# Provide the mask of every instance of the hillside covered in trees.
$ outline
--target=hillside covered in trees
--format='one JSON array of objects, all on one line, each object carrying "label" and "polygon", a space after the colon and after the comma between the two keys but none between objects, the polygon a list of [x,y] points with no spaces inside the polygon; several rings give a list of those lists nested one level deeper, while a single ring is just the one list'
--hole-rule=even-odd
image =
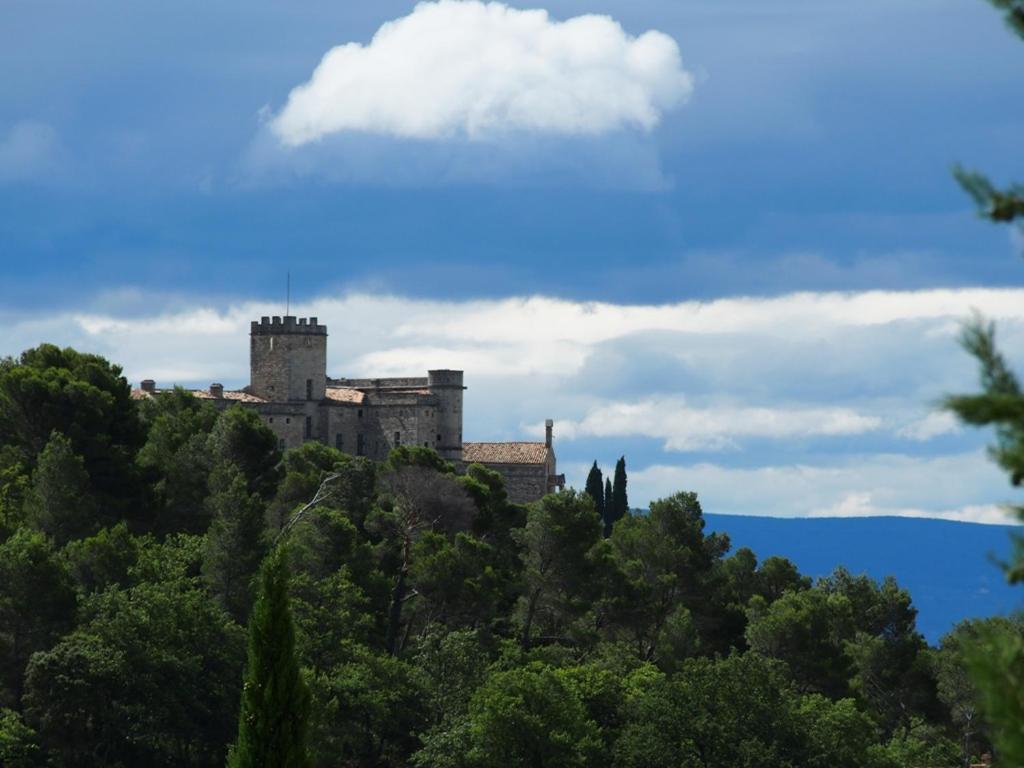
[{"label": "hillside covered in trees", "polygon": [[[261,680],[285,681],[291,765],[468,768],[520,766],[904,768],[964,765],[992,748],[963,659],[978,632],[1024,633],[1019,618],[965,622],[931,648],[917,630],[911,596],[890,578],[880,582],[839,569],[814,583],[783,558],[731,547],[727,534],[707,534],[697,494],[686,490],[652,503],[644,515],[594,503],[613,498],[611,485],[550,495],[526,508],[508,503],[500,476],[477,465],[461,474],[428,449],[401,448],[380,465],[313,443],[282,453],[254,413],[237,408],[221,412],[179,390],[136,403],[119,368],[96,356],[45,345],[0,363],[0,764],[12,768],[110,766],[223,766],[232,746],[274,729],[256,696]],[[297,674],[262,654],[268,643],[295,650]]]}]

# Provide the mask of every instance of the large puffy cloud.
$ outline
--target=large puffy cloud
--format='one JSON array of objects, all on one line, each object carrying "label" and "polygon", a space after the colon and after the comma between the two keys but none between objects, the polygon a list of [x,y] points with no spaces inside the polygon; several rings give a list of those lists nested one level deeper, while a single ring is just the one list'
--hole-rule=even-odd
[{"label": "large puffy cloud", "polygon": [[[979,449],[986,435],[975,430],[959,430],[951,418],[933,410],[942,395],[977,388],[975,365],[955,344],[959,323],[977,306],[998,321],[1000,345],[1010,360],[1024,360],[1024,289],[945,289],[901,292],[806,293],[770,298],[737,298],[659,305],[623,305],[531,297],[490,300],[440,301],[361,293],[321,298],[292,308],[297,315],[316,315],[330,327],[329,373],[350,376],[417,375],[432,367],[464,368],[467,378],[465,433],[467,439],[523,439],[546,417],[555,417],[559,461],[570,482],[580,486],[594,456],[609,464],[623,452],[629,459],[631,499],[637,505],[680,488],[699,490],[712,502],[711,511],[781,514],[923,514],[954,519],[1002,520],[998,505],[1009,493],[1005,479]],[[248,321],[283,309],[266,302],[239,302],[221,307],[180,305],[160,311],[141,299],[111,309],[33,317],[1,315],[0,355],[14,353],[45,340],[99,352],[122,364],[130,379],[155,378],[161,383],[244,385],[248,377]]]},{"label": "large puffy cloud", "polygon": [[473,0],[444,0],[419,4],[409,15],[382,25],[369,44],[349,43],[330,49],[307,82],[295,88],[270,126],[283,144],[294,147],[347,131],[420,139],[433,139],[457,136],[479,138],[514,132],[565,135],[596,135],[628,127],[649,130],[658,123],[663,112],[689,97],[694,78],[682,68],[678,46],[671,37],[653,30],[633,38],[608,16],[587,15],[556,22],[543,10],[518,10],[497,2],[484,3]]}]

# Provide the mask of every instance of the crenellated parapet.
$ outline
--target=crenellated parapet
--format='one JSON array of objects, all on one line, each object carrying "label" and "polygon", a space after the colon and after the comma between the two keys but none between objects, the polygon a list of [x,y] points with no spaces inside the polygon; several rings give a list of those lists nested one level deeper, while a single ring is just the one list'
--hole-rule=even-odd
[{"label": "crenellated parapet", "polygon": [[300,318],[293,316],[287,315],[285,316],[264,316],[258,321],[251,321],[251,335],[258,336],[273,336],[290,334],[327,336],[327,327],[318,323],[318,317]]}]

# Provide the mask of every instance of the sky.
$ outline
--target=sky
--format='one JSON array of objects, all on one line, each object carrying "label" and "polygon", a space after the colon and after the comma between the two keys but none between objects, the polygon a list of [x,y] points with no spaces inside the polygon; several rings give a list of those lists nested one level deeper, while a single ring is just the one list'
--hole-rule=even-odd
[{"label": "sky", "polygon": [[469,440],[538,439],[545,418],[554,418],[559,465],[578,487],[594,459],[608,471],[625,454],[632,506],[681,490],[697,490],[708,512],[786,516],[904,515],[1003,523],[1002,504],[1021,501],[986,455],[987,434],[962,428],[935,407],[943,395],[977,388],[975,366],[956,344],[961,322],[977,309],[995,321],[1006,356],[1024,362],[1024,234],[981,221],[950,174],[954,163],[984,170],[1000,183],[1024,178],[1024,103],[1018,98],[1024,46],[982,0],[575,0],[516,3],[412,2],[83,3],[9,0],[0,13],[0,356],[47,341],[103,353],[132,379],[153,378],[161,385],[246,384],[248,320],[284,311],[286,275],[291,274],[293,314],[315,315],[328,325],[331,376],[418,375],[429,367],[466,369],[465,437]]}]

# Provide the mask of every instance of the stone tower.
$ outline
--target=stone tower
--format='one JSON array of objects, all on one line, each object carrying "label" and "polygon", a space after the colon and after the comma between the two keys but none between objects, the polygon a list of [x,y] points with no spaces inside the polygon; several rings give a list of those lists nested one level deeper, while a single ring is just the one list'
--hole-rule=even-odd
[{"label": "stone tower", "polygon": [[319,401],[324,399],[326,383],[326,354],[327,326],[318,324],[316,317],[304,318],[274,316],[251,322],[250,345],[250,390],[253,394],[273,402],[298,401]]},{"label": "stone tower", "polygon": [[441,457],[451,460],[460,460],[462,456],[462,412],[464,387],[463,382],[463,371],[447,370],[430,370],[428,374],[427,384],[430,394],[437,398],[437,418],[438,442],[436,448]]}]

